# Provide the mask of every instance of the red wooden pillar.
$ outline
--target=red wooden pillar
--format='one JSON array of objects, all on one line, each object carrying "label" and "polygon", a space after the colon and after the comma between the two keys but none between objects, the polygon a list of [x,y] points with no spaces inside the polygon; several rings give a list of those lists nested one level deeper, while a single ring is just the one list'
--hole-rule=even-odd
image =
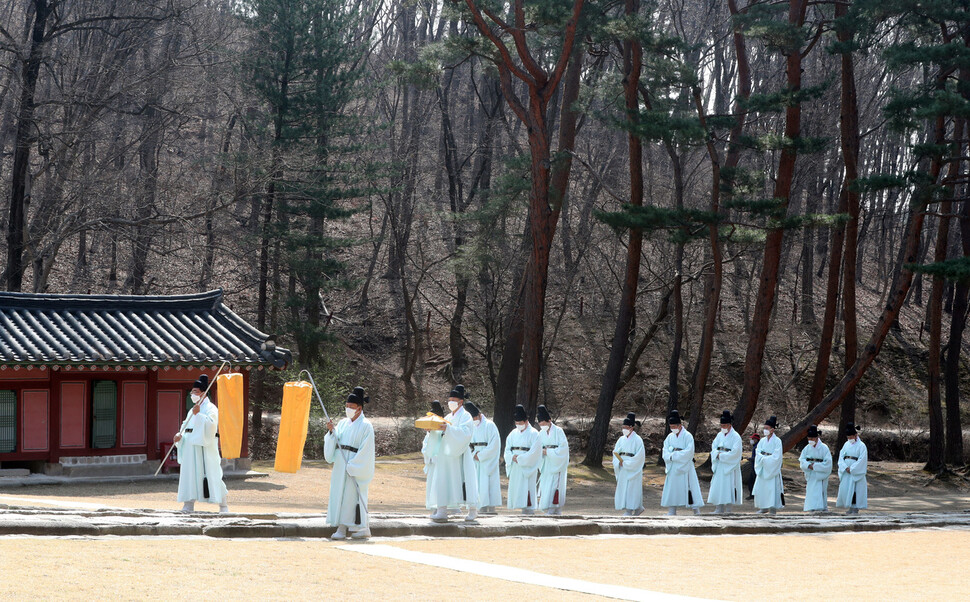
[{"label": "red wooden pillar", "polygon": [[158,450],[158,402],[157,398],[158,386],[158,376],[157,371],[147,367],[147,379],[148,385],[147,394],[146,417],[147,441],[147,449],[146,453],[148,459],[160,459],[161,454]]},{"label": "red wooden pillar", "polygon": [[250,376],[251,370],[243,368],[242,372],[244,380],[244,398],[243,417],[244,415],[243,425],[242,442],[240,454],[241,458],[248,458],[249,423],[250,423],[249,415],[250,407]]},{"label": "red wooden pillar", "polygon": [[50,375],[50,402],[49,427],[50,457],[48,461],[53,464],[60,462],[61,432],[62,411],[61,404],[61,377],[60,370],[55,371],[49,366],[48,371]]}]

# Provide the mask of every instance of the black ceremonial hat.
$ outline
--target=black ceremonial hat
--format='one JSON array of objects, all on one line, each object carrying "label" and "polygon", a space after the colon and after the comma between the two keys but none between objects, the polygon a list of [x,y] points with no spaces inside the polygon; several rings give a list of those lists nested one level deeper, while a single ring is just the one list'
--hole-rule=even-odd
[{"label": "black ceremonial hat", "polygon": [[677,410],[671,410],[670,415],[669,413],[668,420],[669,424],[681,424],[681,418]]},{"label": "black ceremonial hat", "polygon": [[537,409],[537,422],[551,422],[551,417],[547,409],[544,405],[539,405]]},{"label": "black ceremonial hat", "polygon": [[514,421],[519,422],[527,420],[527,414],[525,408],[520,404],[515,406],[514,411]]},{"label": "black ceremonial hat", "polygon": [[463,408],[474,418],[479,416],[480,412],[478,408],[474,403],[470,402],[465,402]]},{"label": "black ceremonial hat", "polygon": [[636,414],[632,412],[629,412],[623,422],[623,425],[632,427],[636,426]]},{"label": "black ceremonial hat", "polygon": [[730,410],[724,410],[720,418],[720,424],[732,424],[733,420]]},{"label": "black ceremonial hat", "polygon": [[367,397],[363,388],[358,386],[354,388],[354,389],[349,395],[346,403],[352,403],[357,405],[362,406],[369,401],[369,398]]},{"label": "black ceremonial hat", "polygon": [[209,381],[209,377],[205,374],[201,374],[198,378],[193,384],[193,388],[197,388],[203,391],[207,389]]},{"label": "black ceremonial hat", "polygon": [[431,412],[436,415],[443,418],[444,416],[444,411],[442,406],[439,400],[434,400],[431,404]]},{"label": "black ceremonial hat", "polygon": [[777,428],[777,420],[776,416],[770,416],[765,422],[764,424],[772,428]]},{"label": "black ceremonial hat", "polygon": [[808,429],[807,433],[807,437],[810,438],[817,438],[819,437],[819,433],[818,428],[816,425],[811,425]]}]

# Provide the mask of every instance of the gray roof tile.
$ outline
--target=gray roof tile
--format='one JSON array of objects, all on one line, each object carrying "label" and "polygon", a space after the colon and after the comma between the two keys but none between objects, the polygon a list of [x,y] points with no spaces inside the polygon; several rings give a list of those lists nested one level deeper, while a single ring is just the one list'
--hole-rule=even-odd
[{"label": "gray roof tile", "polygon": [[222,304],[222,290],[216,290],[200,294],[165,296],[63,295],[0,292],[0,363],[9,364],[86,363],[111,364],[207,364],[229,360],[235,365],[270,365],[281,369],[292,360],[290,351],[277,347],[271,352],[262,346],[268,338]]}]

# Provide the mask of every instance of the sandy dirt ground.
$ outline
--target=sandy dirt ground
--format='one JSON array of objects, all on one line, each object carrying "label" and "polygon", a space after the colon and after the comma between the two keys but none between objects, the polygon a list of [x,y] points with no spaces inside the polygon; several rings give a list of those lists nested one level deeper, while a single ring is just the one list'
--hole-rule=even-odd
[{"label": "sandy dirt ground", "polygon": [[[0,600],[72,600],[90,598],[134,600],[175,595],[211,586],[217,598],[291,600],[326,597],[349,599],[573,600],[591,597],[539,585],[515,583],[498,578],[504,566],[515,566],[554,576],[709,599],[795,600],[800,598],[881,600],[962,599],[970,583],[970,531],[953,529],[816,535],[689,536],[465,539],[378,539],[355,546],[382,544],[409,551],[439,554],[449,558],[440,568],[351,552],[325,540],[226,540],[207,538],[72,538],[0,537]],[[870,501],[874,512],[963,511],[970,508],[970,488],[963,476],[944,481],[930,478],[914,464],[874,463],[870,466]],[[0,489],[0,505],[178,509],[173,480],[125,483],[55,485]],[[231,510],[255,514],[284,513],[316,513],[325,512],[330,468],[321,463],[308,463],[296,474],[273,473],[271,464],[257,464],[254,469],[270,473],[268,477],[229,482]],[[370,497],[373,512],[423,513],[424,476],[418,455],[379,459]],[[613,479],[608,469],[594,470],[572,465],[566,504],[568,514],[612,514]],[[649,514],[663,514],[659,501],[664,473],[651,463],[644,476],[645,500]],[[784,468],[790,507],[783,512],[800,512],[802,484],[794,458]],[[463,558],[499,565],[495,578],[459,572]],[[753,511],[749,500],[741,511]],[[945,569],[946,579],[933,577]],[[201,504],[199,510],[216,510]]]},{"label": "sandy dirt ground", "polygon": [[[610,582],[646,590],[725,600],[835,600],[966,599],[970,578],[970,530],[819,535],[726,536],[712,537],[666,536],[601,538],[524,539],[491,539],[480,541],[457,539],[403,542],[394,544],[405,549],[506,564],[524,559],[534,571],[600,582]],[[928,567],[938,567],[948,575],[944,580],[928,576],[936,572]]]},{"label": "sandy dirt ground", "polygon": [[[301,600],[468,599],[469,577],[451,571],[341,551],[332,542],[147,538],[143,539],[61,539],[0,537],[0,600],[141,600],[152,599]],[[581,600],[595,597],[475,576],[475,588],[487,588],[489,600]]]},{"label": "sandy dirt ground", "polygon": [[[438,568],[395,559],[377,558],[340,549],[334,542],[300,541],[139,538],[66,539],[0,537],[0,600],[75,600],[80,599],[139,600],[166,596],[200,598],[192,593],[206,587],[213,597],[235,600],[371,599],[438,600],[574,600],[595,598],[578,593],[460,572],[464,558],[501,566],[518,566],[549,575],[707,599],[732,600],[772,600],[835,599],[882,600],[964,599],[970,582],[970,530],[929,530],[858,534],[693,537],[689,536],[392,540],[373,541],[401,549],[448,556],[449,560]],[[946,579],[932,577],[945,569]]]},{"label": "sandy dirt ground", "polygon": [[[230,509],[235,512],[254,513],[324,513],[329,495],[330,467],[322,462],[305,462],[301,470],[296,474],[276,473],[270,463],[255,463],[254,470],[269,473],[269,477],[228,481]],[[876,512],[951,511],[958,512],[970,508],[970,482],[960,476],[941,483],[920,470],[920,464],[871,463],[869,468],[870,510]],[[174,481],[142,481],[127,483],[52,485],[0,489],[0,503],[12,506],[49,505],[42,500],[51,500],[62,506],[76,505],[88,508],[99,505],[123,508],[176,509],[181,506],[175,500],[177,485]],[[378,460],[375,477],[370,487],[369,503],[373,513],[423,513],[425,478],[419,453],[403,456],[385,457]],[[573,463],[569,470],[566,511],[571,514],[613,514],[614,479],[610,468],[595,470]],[[795,459],[788,458],[784,471],[787,507],[783,512],[801,512],[804,481]],[[651,462],[644,469],[644,503],[648,514],[664,514],[659,504],[663,481],[663,470]],[[834,478],[829,482],[830,504],[833,505],[839,482]],[[702,489],[706,496],[709,477],[701,473]],[[739,511],[754,512],[753,504],[749,499]],[[214,506],[199,503],[197,510],[216,510]],[[503,496],[507,484],[503,476]]]}]

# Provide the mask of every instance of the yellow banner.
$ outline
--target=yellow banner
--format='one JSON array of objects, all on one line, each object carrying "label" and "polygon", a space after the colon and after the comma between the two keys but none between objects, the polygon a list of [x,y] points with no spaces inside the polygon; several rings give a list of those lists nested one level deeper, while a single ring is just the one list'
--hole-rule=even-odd
[{"label": "yellow banner", "polygon": [[296,473],[302,465],[303,453],[308,431],[308,425],[312,391],[312,386],[307,382],[289,382],[284,385],[282,407],[279,432],[278,436],[274,469],[279,472]]},{"label": "yellow banner", "polygon": [[220,374],[216,380],[219,423],[218,428],[220,435],[220,449],[223,458],[230,459],[240,458],[245,418],[244,397],[244,379],[242,374],[238,373]]}]

